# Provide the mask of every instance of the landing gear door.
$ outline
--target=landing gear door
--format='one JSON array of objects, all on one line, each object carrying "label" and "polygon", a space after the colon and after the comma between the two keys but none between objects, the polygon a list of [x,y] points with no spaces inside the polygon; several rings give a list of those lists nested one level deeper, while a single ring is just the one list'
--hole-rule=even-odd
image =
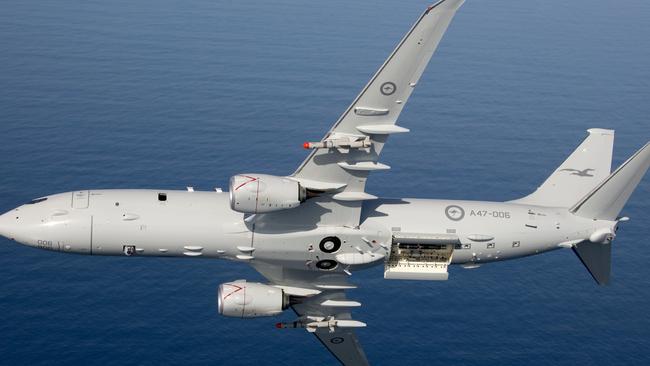
[{"label": "landing gear door", "polygon": [[85,209],[89,207],[89,192],[90,191],[87,190],[83,191],[78,191],[72,192],[72,208],[75,209]]}]

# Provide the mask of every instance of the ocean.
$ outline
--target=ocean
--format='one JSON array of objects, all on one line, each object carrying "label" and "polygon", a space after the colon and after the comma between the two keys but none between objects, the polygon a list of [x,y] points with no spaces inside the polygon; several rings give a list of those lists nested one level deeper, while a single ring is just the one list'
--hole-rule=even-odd
[{"label": "ocean", "polygon": [[[343,1],[98,0],[78,1],[4,0],[0,14],[0,211],[5,212],[31,199],[48,194],[83,189],[121,188],[200,189],[226,188],[230,175],[243,172],[290,175],[306,155],[301,142],[321,139],[429,3],[417,0]],[[380,159],[394,169],[372,174],[366,190],[376,196],[492,200],[512,200],[532,192],[573,150],[591,127],[616,129],[615,167],[650,139],[650,2],[642,0],[612,1],[566,1],[468,0],[457,14],[399,121],[412,132],[391,137]],[[614,245],[612,285],[599,288],[571,251],[561,250],[538,256],[486,265],[474,270],[452,268],[447,282],[384,281],[381,267],[353,274],[352,281],[360,286],[349,297],[364,304],[353,316],[369,325],[357,333],[373,365],[648,365],[650,342],[650,177],[645,177],[623,212],[632,219],[623,224]],[[246,264],[209,260],[96,257],[58,254],[22,246],[2,238],[0,242],[0,365],[331,365],[337,362],[312,335],[300,330],[276,330],[274,322],[294,320],[291,311],[279,317],[241,320],[218,316],[215,295],[220,283],[237,279],[264,280]]]}]

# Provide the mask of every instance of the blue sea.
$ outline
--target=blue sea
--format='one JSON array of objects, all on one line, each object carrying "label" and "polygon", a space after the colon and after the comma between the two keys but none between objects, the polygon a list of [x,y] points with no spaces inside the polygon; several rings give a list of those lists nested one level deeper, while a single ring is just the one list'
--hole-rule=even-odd
[{"label": "blue sea", "polygon": [[[121,188],[201,189],[226,188],[229,176],[243,171],[290,175],[306,155],[301,142],[320,139],[379,66],[428,3],[420,0],[345,1],[95,0],[4,0],[0,9],[0,211],[4,212],[38,196],[80,189]],[[399,121],[413,132],[392,137],[381,158],[393,170],[371,175],[367,191],[377,196],[493,200],[512,200],[533,191],[582,140],[588,127],[617,129],[614,164],[618,165],[650,139],[650,1],[468,0],[458,13]],[[448,282],[386,281],[380,267],[353,274],[352,280],[360,286],[349,295],[364,304],[354,317],[369,324],[357,333],[372,364],[381,365],[650,365],[650,177],[645,178],[623,212],[632,219],[623,225],[614,246],[612,284],[599,288],[570,250],[560,250],[540,256],[487,265],[475,270],[452,268]],[[207,260],[75,256],[36,250],[0,238],[0,365],[331,365],[337,362],[313,337],[300,330],[276,330],[274,322],[294,320],[290,311],[277,318],[242,320],[219,317],[216,307],[216,291],[219,283],[243,278],[261,282],[261,276],[244,264]]]}]

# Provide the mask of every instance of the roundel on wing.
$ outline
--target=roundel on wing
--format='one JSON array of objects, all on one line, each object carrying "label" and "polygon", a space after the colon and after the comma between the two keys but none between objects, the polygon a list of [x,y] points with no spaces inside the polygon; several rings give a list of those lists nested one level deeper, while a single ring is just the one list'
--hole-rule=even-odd
[{"label": "roundel on wing", "polygon": [[384,95],[388,96],[393,94],[396,92],[397,88],[395,84],[395,83],[388,81],[390,82],[384,82],[380,87],[380,92]]}]

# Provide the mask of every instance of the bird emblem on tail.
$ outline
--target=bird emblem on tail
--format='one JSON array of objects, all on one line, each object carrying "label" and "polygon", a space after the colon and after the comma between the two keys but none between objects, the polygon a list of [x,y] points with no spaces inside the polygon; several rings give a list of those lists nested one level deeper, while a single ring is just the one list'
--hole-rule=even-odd
[{"label": "bird emblem on tail", "polygon": [[589,168],[584,169],[580,170],[571,168],[565,168],[567,169],[562,169],[559,171],[568,171],[572,172],[571,175],[574,175],[582,177],[591,177],[595,176],[592,174],[588,174],[592,171],[595,171],[595,169]]}]

